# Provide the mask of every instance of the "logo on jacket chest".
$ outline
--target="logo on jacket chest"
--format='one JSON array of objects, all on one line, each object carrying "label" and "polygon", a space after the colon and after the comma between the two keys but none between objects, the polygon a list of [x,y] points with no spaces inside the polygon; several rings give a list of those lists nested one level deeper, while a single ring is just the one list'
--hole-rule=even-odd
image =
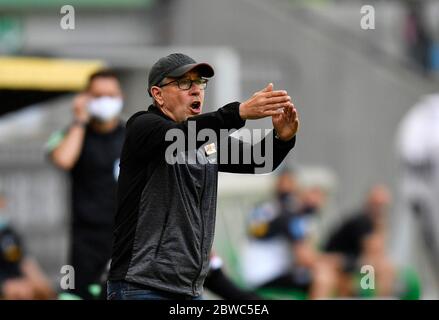
[{"label": "logo on jacket chest", "polygon": [[205,154],[205,156],[207,160],[209,163],[213,164],[217,163],[217,152],[215,143],[211,143],[204,146]]},{"label": "logo on jacket chest", "polygon": [[170,164],[174,164],[174,163],[194,165],[197,167],[201,164],[203,166],[209,164],[217,164],[217,149],[215,143],[207,144],[202,146],[196,150],[182,151],[175,154],[175,160],[171,161]]}]

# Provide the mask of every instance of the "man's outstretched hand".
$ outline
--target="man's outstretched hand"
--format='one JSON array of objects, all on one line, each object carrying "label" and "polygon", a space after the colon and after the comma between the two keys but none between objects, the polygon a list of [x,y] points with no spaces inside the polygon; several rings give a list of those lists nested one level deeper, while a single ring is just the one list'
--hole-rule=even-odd
[{"label": "man's outstretched hand", "polygon": [[286,108],[290,105],[291,99],[285,90],[281,90],[273,91],[273,85],[271,82],[269,85],[260,91],[254,93],[252,97],[246,101],[240,104],[239,111],[241,118],[245,120],[250,119],[258,119],[270,116],[280,115],[283,111],[285,107]]},{"label": "man's outstretched hand", "polygon": [[283,113],[274,115],[272,116],[272,120],[273,126],[277,134],[278,138],[284,141],[287,141],[293,138],[296,134],[298,132],[300,123],[297,111],[295,108],[293,103],[289,102],[288,106],[283,108]]}]

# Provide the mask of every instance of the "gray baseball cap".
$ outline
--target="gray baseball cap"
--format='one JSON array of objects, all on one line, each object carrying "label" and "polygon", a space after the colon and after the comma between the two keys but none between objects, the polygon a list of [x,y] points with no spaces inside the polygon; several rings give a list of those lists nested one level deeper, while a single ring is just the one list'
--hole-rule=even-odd
[{"label": "gray baseball cap", "polygon": [[200,76],[208,78],[212,77],[214,73],[212,66],[206,63],[198,63],[192,58],[184,54],[180,53],[174,53],[164,57],[160,58],[152,67],[149,73],[148,82],[148,92],[151,97],[150,87],[158,85],[166,77],[172,77],[177,78],[183,76],[187,72],[196,69],[200,74]]}]

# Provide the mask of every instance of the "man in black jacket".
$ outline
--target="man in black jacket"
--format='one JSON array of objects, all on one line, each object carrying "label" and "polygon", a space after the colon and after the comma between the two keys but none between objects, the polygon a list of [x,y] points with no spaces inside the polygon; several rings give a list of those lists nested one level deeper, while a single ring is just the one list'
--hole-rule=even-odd
[{"label": "man in black jacket", "polygon": [[[186,55],[178,53],[163,57],[154,64],[149,75],[148,89],[154,103],[145,111],[136,112],[128,121],[126,136],[121,156],[112,260],[108,286],[108,299],[199,299],[202,294],[203,284],[209,268],[209,256],[214,236],[218,171],[240,173],[257,173],[270,172],[278,166],[294,146],[299,123],[297,112],[285,90],[273,91],[272,83],[243,103],[233,102],[213,112],[201,114],[208,78],[214,75],[213,67],[205,63],[197,63]],[[268,116],[272,117],[274,129],[256,145],[248,144],[222,133],[243,127],[247,119],[258,119]],[[263,153],[265,161],[259,161]]]}]

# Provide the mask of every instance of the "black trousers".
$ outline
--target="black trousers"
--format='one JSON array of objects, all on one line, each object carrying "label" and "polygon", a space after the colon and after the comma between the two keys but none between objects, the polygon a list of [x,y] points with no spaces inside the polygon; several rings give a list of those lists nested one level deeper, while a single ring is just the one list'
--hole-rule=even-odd
[{"label": "black trousers", "polygon": [[[111,238],[107,235],[75,233],[72,238],[70,253],[70,263],[73,267],[75,272],[75,288],[72,290],[68,290],[68,292],[76,295],[86,300],[99,299],[105,299],[106,295],[106,276],[107,268],[111,255]],[[92,285],[97,285],[101,292],[98,294],[93,292]]]}]

